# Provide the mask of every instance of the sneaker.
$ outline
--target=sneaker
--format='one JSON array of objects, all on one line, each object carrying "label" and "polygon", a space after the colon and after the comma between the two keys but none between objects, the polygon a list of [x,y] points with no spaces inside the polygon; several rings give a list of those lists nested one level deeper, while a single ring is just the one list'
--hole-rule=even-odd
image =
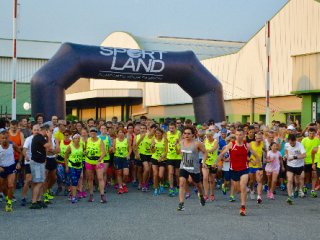
[{"label": "sneaker", "polygon": [[270,193],[272,193],[268,190],[266,195],[268,200],[269,198],[270,200]]},{"label": "sneaker", "polygon": [[128,190],[126,185],[123,185],[123,191],[124,193],[128,193]]},{"label": "sneaker", "polygon": [[245,207],[241,207],[240,210],[240,215],[242,216],[246,216],[246,208]]},{"label": "sneaker", "polygon": [[90,196],[88,202],[94,202],[93,194],[90,194]]},{"label": "sneaker", "polygon": [[86,198],[87,197],[87,193],[88,192],[84,191],[82,193],[82,198]]},{"label": "sneaker", "polygon": [[60,196],[58,195],[62,192],[62,188],[58,187],[56,191],[55,192],[55,196]]},{"label": "sneaker", "polygon": [[280,190],[283,191],[287,190],[286,189],[286,186],[283,184],[280,185]]},{"label": "sneaker", "polygon": [[106,203],[107,201],[105,195],[103,195],[105,194],[101,195],[100,202],[101,203]]},{"label": "sneaker", "polygon": [[177,210],[178,211],[184,211],[185,210],[184,203],[179,203]]},{"label": "sneaker", "polygon": [[[203,197],[206,203],[207,201],[208,203],[209,199],[207,195],[204,195]],[[201,200],[201,195],[200,198]]]},{"label": "sneaker", "polygon": [[221,190],[224,196],[225,195],[226,195],[227,190],[224,183],[223,185],[222,183]]},{"label": "sneaker", "polygon": [[49,199],[49,200],[53,200],[55,198],[46,192],[47,193],[43,194],[43,197]]},{"label": "sneaker", "polygon": [[159,192],[160,194],[164,193],[164,187],[165,186],[161,185],[159,187]]},{"label": "sneaker", "polygon": [[48,198],[44,198],[43,202],[47,205],[49,204],[53,204],[52,203]]},{"label": "sneaker", "polygon": [[78,201],[76,197],[72,197],[71,202],[73,204],[77,203]]},{"label": "sneaker", "polygon": [[27,202],[25,198],[24,197],[21,201],[21,206],[26,206]]},{"label": "sneaker", "polygon": [[175,189],[171,188],[170,187],[168,195],[171,197],[174,197],[175,195],[174,190]]},{"label": "sneaker", "polygon": [[169,188],[170,184],[169,186],[169,182],[165,182],[164,184],[164,188]]},{"label": "sneaker", "polygon": [[45,202],[41,201],[37,201],[37,204],[42,208],[47,208],[48,207],[46,203],[45,205]]},{"label": "sneaker", "polygon": [[261,196],[258,196],[257,199],[257,203],[260,204],[262,203],[262,199]]},{"label": "sneaker", "polygon": [[254,191],[250,191],[250,198],[251,200],[255,200],[255,195]]},{"label": "sneaker", "polygon": [[135,180],[133,183],[133,187],[136,187],[134,188],[138,187],[139,184],[138,181]]},{"label": "sneaker", "polygon": [[317,192],[315,190],[311,190],[311,197],[313,198],[317,198]]},{"label": "sneaker", "polygon": [[118,194],[123,194],[124,193],[123,188],[119,188],[118,190]]},{"label": "sneaker", "polygon": [[304,198],[305,196],[305,192],[304,194],[303,190],[299,190],[298,196],[301,198]]},{"label": "sneaker", "polygon": [[198,190],[197,187],[194,187],[193,190],[195,194],[198,194]]},{"label": "sneaker", "polygon": [[68,196],[68,200],[71,201],[73,196],[72,197],[71,192]]},{"label": "sneaker", "polygon": [[305,185],[302,190],[305,195],[308,193],[308,189]]},{"label": "sneaker", "polygon": [[157,188],[155,188],[153,194],[153,196],[158,196],[159,194],[159,192]]},{"label": "sneaker", "polygon": [[119,184],[117,182],[114,186],[115,189],[118,189],[119,188]]},{"label": "sneaker", "polygon": [[200,195],[200,202],[201,206],[205,206],[206,200],[205,200],[203,195]]},{"label": "sneaker", "polygon": [[298,198],[299,194],[299,192],[297,188],[296,188],[293,194],[294,198]]},{"label": "sneaker", "polygon": [[77,198],[80,199],[82,198],[82,192],[78,191],[77,194]]},{"label": "sneaker", "polygon": [[215,195],[210,195],[210,200],[212,203],[215,199]]},{"label": "sneaker", "polygon": [[293,203],[293,201],[292,197],[288,197],[287,199],[287,203],[290,205],[294,204]]},{"label": "sneaker", "polygon": [[176,187],[175,190],[175,195],[178,196],[179,194],[179,188]]},{"label": "sneaker", "polygon": [[235,197],[234,196],[230,196],[229,198],[229,202],[235,202]]},{"label": "sneaker", "polygon": [[264,185],[263,186],[263,191],[267,192],[268,188],[268,185],[266,184]]},{"label": "sneaker", "polygon": [[32,203],[30,207],[28,208],[31,209],[41,209],[42,207],[37,203]]},{"label": "sneaker", "polygon": [[271,192],[269,196],[269,199],[274,200],[275,200],[274,194]]},{"label": "sneaker", "polygon": [[8,203],[6,203],[5,210],[5,212],[12,212],[13,211],[12,204]]},{"label": "sneaker", "polygon": [[12,200],[12,204],[13,203],[17,202],[17,198],[16,200],[15,196],[13,196]]},{"label": "sneaker", "polygon": [[190,193],[186,193],[185,199],[190,199],[191,198],[191,194]]}]

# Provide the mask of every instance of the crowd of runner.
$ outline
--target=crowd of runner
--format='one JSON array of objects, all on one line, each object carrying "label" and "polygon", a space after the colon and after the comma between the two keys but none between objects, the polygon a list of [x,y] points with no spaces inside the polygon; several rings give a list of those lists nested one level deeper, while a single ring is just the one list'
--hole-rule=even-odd
[{"label": "crowd of runner", "polygon": [[[218,125],[211,121],[197,125],[188,119],[184,121],[167,119],[161,125],[143,115],[139,120],[122,122],[115,117],[110,121],[89,119],[85,122],[75,121],[71,122],[52,116],[51,121],[45,122],[42,114],[37,114],[34,123],[25,118],[18,121],[14,120],[10,121],[2,119],[0,123],[0,201],[5,202],[5,212],[12,212],[12,203],[19,199],[21,205],[34,209],[46,208],[56,196],[65,195],[74,205],[82,198],[90,202],[94,202],[94,191],[99,191],[101,204],[107,202],[106,193],[111,192],[106,188],[111,185],[119,195],[129,193],[127,184],[131,184],[143,193],[151,192],[156,197],[161,194],[166,194],[170,197],[179,196],[178,211],[183,211],[185,199],[190,198],[192,192],[197,192],[202,207],[209,201],[215,201],[215,191],[221,190],[224,195],[229,194],[229,202],[236,202],[236,194],[240,192],[240,215],[245,216],[247,195],[258,204],[263,203],[264,194],[268,200],[275,200],[276,187],[281,191],[287,191],[287,204],[293,204],[295,198],[309,196],[316,199],[320,175],[320,162],[317,166],[320,154],[320,122],[311,123],[303,130],[296,123],[286,124],[274,120],[269,128],[262,123],[242,124],[238,122],[230,124],[223,122]],[[22,188],[21,197],[14,195],[16,188]],[[31,204],[26,198],[31,188]]]}]

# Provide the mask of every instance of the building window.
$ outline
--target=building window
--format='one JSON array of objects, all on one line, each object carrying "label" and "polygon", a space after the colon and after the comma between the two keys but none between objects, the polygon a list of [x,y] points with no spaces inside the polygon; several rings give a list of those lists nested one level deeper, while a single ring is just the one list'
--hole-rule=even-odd
[{"label": "building window", "polygon": [[299,123],[300,126],[301,124],[301,113],[286,113],[286,124],[288,125],[296,122],[297,120]]},{"label": "building window", "polygon": [[259,114],[259,121],[263,121],[261,122],[266,123],[266,115],[265,114],[261,114],[260,116]]},{"label": "building window", "polygon": [[242,115],[242,123],[250,123],[250,115]]}]

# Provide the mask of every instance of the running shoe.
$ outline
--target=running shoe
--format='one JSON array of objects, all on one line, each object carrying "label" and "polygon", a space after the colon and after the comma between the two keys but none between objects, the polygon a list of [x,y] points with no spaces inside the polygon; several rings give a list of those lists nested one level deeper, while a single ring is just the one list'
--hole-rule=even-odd
[{"label": "running shoe", "polygon": [[105,194],[101,195],[100,199],[100,203],[106,203],[107,201],[105,195],[103,195]]},{"label": "running shoe", "polygon": [[[207,195],[204,195],[203,197],[206,203],[207,201],[208,203],[209,199]],[[200,198],[201,200],[201,195]]]},{"label": "running shoe", "polygon": [[175,189],[171,188],[170,187],[168,195],[171,197],[174,197],[175,195],[174,190]]},{"label": "running shoe", "polygon": [[50,189],[47,189],[46,193],[47,193],[49,200],[53,200],[54,199],[54,195]]},{"label": "running shoe", "polygon": [[269,196],[269,199],[274,200],[275,200],[274,194],[271,192]]},{"label": "running shoe", "polygon": [[85,198],[87,197],[87,192],[85,191],[82,192],[82,197]]},{"label": "running shoe", "polygon": [[118,190],[118,194],[123,194],[124,192],[123,188],[119,188]]},{"label": "running shoe", "polygon": [[37,201],[37,204],[42,208],[47,208],[48,207],[46,203],[45,205],[45,202],[41,201]]},{"label": "running shoe", "polygon": [[234,196],[230,196],[229,198],[229,202],[235,202],[235,197]]},{"label": "running shoe", "polygon": [[159,189],[159,194],[160,194],[164,193],[164,186],[160,184]]},{"label": "running shoe", "polygon": [[82,198],[82,192],[78,191],[77,194],[77,198],[80,199]]},{"label": "running shoe", "polygon": [[265,184],[263,186],[263,191],[266,192],[267,192],[268,188],[268,186],[269,185]]},{"label": "running shoe", "polygon": [[223,185],[222,183],[221,190],[224,196],[225,195],[226,195],[227,190],[224,183]]},{"label": "running shoe", "polygon": [[190,193],[186,193],[185,199],[190,199],[191,198],[191,194]]},{"label": "running shoe", "polygon": [[68,196],[68,200],[71,201],[73,196],[72,196],[71,192]]},{"label": "running shoe", "polygon": [[165,182],[164,184],[164,188],[169,188],[170,184],[169,186],[169,182]]},{"label": "running shoe", "polygon": [[260,204],[262,203],[262,199],[261,196],[258,196],[257,199],[257,203]]},{"label": "running shoe", "polygon": [[210,200],[212,203],[215,199],[215,195],[210,195]]},{"label": "running shoe", "polygon": [[317,198],[317,192],[315,190],[311,190],[311,197],[313,198]]},{"label": "running shoe", "polygon": [[50,199],[48,200],[52,200],[55,198],[52,196],[47,192],[42,196],[45,198]]},{"label": "running shoe", "polygon": [[90,196],[88,202],[94,202],[93,194],[90,194]]},{"label": "running shoe", "polygon": [[73,204],[77,203],[78,201],[76,197],[72,197],[71,202]]},{"label": "running shoe", "polygon": [[32,203],[29,208],[30,209],[41,209],[42,207],[37,203]]},{"label": "running shoe", "polygon": [[297,188],[295,188],[295,190],[293,194],[294,198],[298,198],[299,194],[299,192]]},{"label": "running shoe", "polygon": [[179,188],[177,186],[175,189],[175,195],[178,196],[179,194]]},{"label": "running shoe", "polygon": [[179,203],[177,210],[178,211],[184,211],[185,210],[184,203]]},{"label": "running shoe", "polygon": [[196,194],[198,194],[198,191],[197,187],[194,187],[193,190],[195,193]]},{"label": "running shoe", "polygon": [[205,206],[206,200],[205,200],[203,195],[200,195],[200,202],[201,206]]},{"label": "running shoe", "polygon": [[12,198],[12,203],[18,202],[17,201],[17,200],[14,195]]},{"label": "running shoe", "polygon": [[308,193],[308,189],[305,185],[303,188],[304,189],[302,189],[304,194],[306,195]]},{"label": "running shoe", "polygon": [[250,198],[251,200],[255,200],[255,195],[254,191],[250,191]]},{"label": "running shoe", "polygon": [[280,185],[280,190],[283,191],[287,190],[286,189],[286,186],[283,184]]},{"label": "running shoe", "polygon": [[155,188],[153,194],[153,196],[158,196],[159,194],[159,192],[157,188]]},{"label": "running shoe", "polygon": [[128,190],[126,185],[123,185],[123,191],[124,193],[128,193]]},{"label": "running shoe", "polygon": [[5,210],[7,212],[12,212],[13,211],[12,204],[10,203],[6,203]]},{"label": "running shoe", "polygon": [[306,196],[304,192],[302,191],[304,190],[299,190],[298,196],[301,198],[304,198]]},{"label": "running shoe", "polygon": [[245,207],[241,207],[240,210],[240,215],[242,216],[246,216],[246,208]]},{"label": "running shoe", "polygon": [[293,198],[292,197],[288,197],[287,199],[287,203],[290,205],[294,204],[293,203]]},{"label": "running shoe", "polygon": [[57,196],[62,192],[62,188],[60,187],[59,186],[55,192],[55,196]]},{"label": "running shoe", "polygon": [[27,202],[25,198],[24,197],[21,201],[21,206],[26,206]]},{"label": "running shoe", "polygon": [[268,190],[266,195],[268,200],[269,198],[270,200],[270,193],[272,193]]},{"label": "running shoe", "polygon": [[114,186],[115,189],[118,189],[119,188],[119,184],[117,182]]}]

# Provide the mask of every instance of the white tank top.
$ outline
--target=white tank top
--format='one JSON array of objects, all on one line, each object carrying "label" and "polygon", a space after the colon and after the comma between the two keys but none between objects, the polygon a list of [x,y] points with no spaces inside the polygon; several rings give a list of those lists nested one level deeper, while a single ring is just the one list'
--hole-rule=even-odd
[{"label": "white tank top", "polygon": [[7,167],[12,165],[15,164],[14,155],[14,151],[12,143],[10,143],[8,149],[3,149],[1,144],[0,146],[0,166],[3,167]]}]

